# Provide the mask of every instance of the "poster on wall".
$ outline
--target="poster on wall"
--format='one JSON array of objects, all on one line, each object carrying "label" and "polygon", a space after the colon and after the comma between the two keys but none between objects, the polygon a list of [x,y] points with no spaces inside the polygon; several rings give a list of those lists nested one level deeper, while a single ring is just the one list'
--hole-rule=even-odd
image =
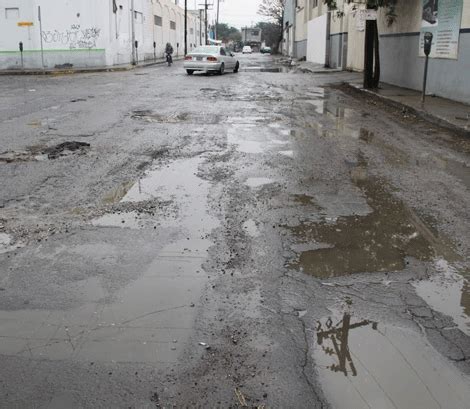
[{"label": "poster on wall", "polygon": [[433,33],[433,40],[430,58],[458,59],[458,55],[460,28],[462,16],[463,4],[463,0],[423,0],[422,15],[422,19],[419,56],[424,57],[424,33],[429,32]]}]

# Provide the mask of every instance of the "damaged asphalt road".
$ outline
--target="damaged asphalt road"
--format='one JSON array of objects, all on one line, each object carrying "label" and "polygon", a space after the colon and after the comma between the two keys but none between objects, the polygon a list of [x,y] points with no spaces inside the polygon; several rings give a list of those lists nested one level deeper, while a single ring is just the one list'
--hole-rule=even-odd
[{"label": "damaged asphalt road", "polygon": [[242,56],[245,67],[239,74],[186,76],[180,65],[127,72],[60,77],[3,77],[0,81],[0,372],[0,408],[237,408],[333,408],[466,409],[470,400],[470,236],[470,141],[350,90],[341,83],[357,76],[349,72],[315,76],[283,70],[268,56]]}]

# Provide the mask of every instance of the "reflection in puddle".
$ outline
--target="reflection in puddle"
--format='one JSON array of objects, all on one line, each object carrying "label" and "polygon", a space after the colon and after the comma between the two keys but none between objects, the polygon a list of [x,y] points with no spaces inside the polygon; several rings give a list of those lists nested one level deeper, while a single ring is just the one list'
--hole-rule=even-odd
[{"label": "reflection in puddle", "polygon": [[273,179],[261,177],[257,177],[259,178],[248,178],[245,184],[250,187],[255,188],[274,183],[275,182]]},{"label": "reflection in puddle", "polygon": [[324,278],[355,273],[392,271],[401,271],[406,267],[406,257],[413,257],[420,260],[429,261],[440,255],[449,260],[457,258],[450,245],[443,239],[436,236],[414,212],[385,190],[384,184],[379,181],[367,178],[367,169],[360,167],[353,170],[352,178],[357,187],[361,189],[373,211],[365,216],[356,215],[341,217],[333,224],[325,222],[314,224],[303,224],[291,229],[300,242],[314,241],[332,244],[332,248],[303,252],[293,266],[308,274]]},{"label": "reflection in puddle", "polygon": [[468,378],[463,375],[451,364],[434,351],[432,347],[420,336],[413,331],[379,324],[368,320],[358,320],[346,312],[342,318],[327,318],[318,323],[314,356],[323,389],[329,402],[337,409],[412,409],[464,409],[470,400],[470,383]]},{"label": "reflection in puddle", "polygon": [[440,259],[435,262],[435,266],[437,273],[428,280],[416,282],[414,285],[416,289],[417,294],[430,305],[433,309],[451,317],[461,330],[468,335],[470,335],[470,284],[468,279],[459,274],[456,269],[449,265],[446,260]]}]

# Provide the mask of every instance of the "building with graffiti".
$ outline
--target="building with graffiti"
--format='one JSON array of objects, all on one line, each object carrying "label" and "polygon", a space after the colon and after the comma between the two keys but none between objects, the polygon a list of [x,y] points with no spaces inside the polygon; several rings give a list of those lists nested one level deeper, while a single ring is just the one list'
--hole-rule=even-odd
[{"label": "building with graffiti", "polygon": [[[163,57],[166,42],[172,43],[176,55],[184,54],[184,10],[172,0],[75,0],[71,1],[37,0],[24,0],[20,2],[12,0],[0,0],[0,69],[83,67],[101,67],[149,61]],[[205,42],[201,21],[197,12],[188,12],[188,46],[189,50]]]}]

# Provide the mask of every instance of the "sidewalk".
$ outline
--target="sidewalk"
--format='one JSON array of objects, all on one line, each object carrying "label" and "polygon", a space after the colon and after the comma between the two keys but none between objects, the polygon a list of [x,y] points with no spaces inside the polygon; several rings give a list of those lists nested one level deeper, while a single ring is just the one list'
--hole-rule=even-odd
[{"label": "sidewalk", "polygon": [[[165,64],[167,60],[164,58],[160,58],[156,60],[150,60],[142,62],[135,66],[130,64],[110,66],[106,67],[80,67],[44,69],[46,70],[38,69],[28,69],[0,70],[0,76],[13,75],[61,75],[74,74],[91,73],[110,72],[129,71],[134,69],[143,68],[151,66]],[[174,57],[174,62],[179,61],[183,59],[183,57]]]},{"label": "sidewalk", "polygon": [[306,61],[296,61],[293,67],[298,71],[306,73],[318,74],[322,74],[333,73],[343,72],[344,71],[340,68],[330,68],[326,67],[322,64],[314,63]]},{"label": "sidewalk", "polygon": [[418,116],[438,125],[457,131],[467,136],[470,136],[470,105],[435,96],[427,96],[424,105],[421,101],[421,92],[399,87],[388,84],[381,83],[379,89],[375,90],[367,90],[362,87],[362,83],[355,82],[351,82],[347,84],[360,91],[377,97],[391,104],[407,110]]}]

